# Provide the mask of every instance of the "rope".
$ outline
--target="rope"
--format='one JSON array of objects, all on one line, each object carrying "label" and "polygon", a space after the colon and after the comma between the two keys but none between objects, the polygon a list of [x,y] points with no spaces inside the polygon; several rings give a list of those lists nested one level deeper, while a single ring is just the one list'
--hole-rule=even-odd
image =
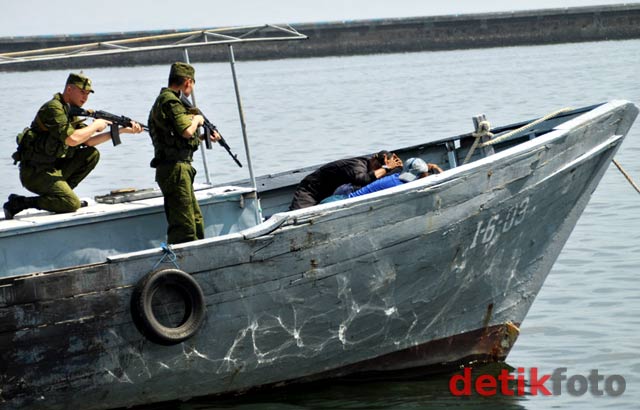
[{"label": "rope", "polygon": [[486,142],[480,145],[480,147],[483,147],[496,144],[505,140],[520,132],[524,131],[533,127],[547,120],[566,112],[574,110],[572,109],[574,108],[566,107],[553,112],[526,125],[515,130],[513,130],[499,137]]},{"label": "rope", "polygon": [[635,190],[639,193],[640,193],[640,187],[633,181],[631,177],[622,167],[616,159],[611,159],[614,164],[618,169],[625,177]]},{"label": "rope", "polygon": [[[161,243],[161,248],[163,251],[163,255],[153,267],[152,270],[153,271],[162,263],[173,263],[176,268],[180,270],[180,268],[176,262],[177,256],[172,250],[170,245],[168,245],[164,242]],[[164,258],[168,258],[167,262]]]},{"label": "rope", "polygon": [[[568,106],[551,113],[515,130],[513,130],[499,137],[480,144],[479,143],[482,137],[487,136],[491,138],[495,135],[490,132],[490,123],[487,121],[481,121],[478,125],[477,131],[471,134],[475,139],[475,140],[463,162],[463,165],[467,163],[478,146],[482,148],[496,144],[510,138],[516,134],[534,127],[539,124],[547,120],[569,111],[574,110]],[[612,159],[613,163],[637,192],[640,193],[640,187],[635,183],[631,177],[622,167],[616,159]]]},{"label": "rope", "polygon": [[475,132],[471,134],[475,138],[474,142],[469,151],[463,162],[463,165],[467,163],[473,154],[479,143],[482,137],[486,136],[491,138],[495,135],[490,132],[491,126],[489,122],[485,120],[480,122]]}]

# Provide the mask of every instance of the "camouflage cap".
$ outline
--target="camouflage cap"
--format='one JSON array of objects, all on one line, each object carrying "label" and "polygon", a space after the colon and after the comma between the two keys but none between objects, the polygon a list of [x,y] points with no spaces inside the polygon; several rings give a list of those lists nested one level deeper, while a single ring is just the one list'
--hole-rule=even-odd
[{"label": "camouflage cap", "polygon": [[170,72],[170,77],[176,76],[179,77],[187,77],[193,79],[195,82],[195,71],[194,67],[186,63],[182,62],[176,62],[172,64]]},{"label": "camouflage cap", "polygon": [[67,79],[66,84],[70,84],[74,85],[80,89],[86,91],[95,92],[92,88],[91,80],[87,77],[81,72],[79,73],[70,73]]}]

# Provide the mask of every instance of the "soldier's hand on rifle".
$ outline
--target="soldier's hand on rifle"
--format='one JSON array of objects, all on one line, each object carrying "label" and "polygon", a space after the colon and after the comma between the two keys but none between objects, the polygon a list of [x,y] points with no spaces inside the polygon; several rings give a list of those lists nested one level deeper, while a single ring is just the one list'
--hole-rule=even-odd
[{"label": "soldier's hand on rifle", "polygon": [[94,127],[93,132],[102,132],[106,127],[111,125],[112,123],[109,121],[102,119],[94,119],[94,120],[91,125],[92,126]]},{"label": "soldier's hand on rifle", "polygon": [[185,129],[182,134],[182,137],[188,139],[199,137],[199,133],[197,131],[204,123],[204,118],[202,115],[194,114],[191,117],[191,125]]},{"label": "soldier's hand on rifle", "polygon": [[122,133],[126,133],[135,134],[140,133],[143,131],[143,127],[138,123],[134,121],[131,121],[132,126],[128,127],[124,127],[120,129],[121,134]]},{"label": "soldier's hand on rifle", "polygon": [[218,132],[216,128],[211,134],[209,137],[212,142],[216,142],[220,140],[221,139],[221,135]]},{"label": "soldier's hand on rifle", "polygon": [[204,118],[202,115],[196,114],[197,115],[193,115],[192,122],[194,121],[197,123],[198,127],[203,126],[205,121],[204,122]]}]

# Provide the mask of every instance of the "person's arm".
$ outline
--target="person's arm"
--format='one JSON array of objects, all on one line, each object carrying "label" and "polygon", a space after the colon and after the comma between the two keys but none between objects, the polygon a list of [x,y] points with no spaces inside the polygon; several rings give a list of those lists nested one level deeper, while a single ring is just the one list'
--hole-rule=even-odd
[{"label": "person's arm", "polygon": [[120,133],[131,134],[136,134],[140,133],[145,130],[144,129],[142,125],[134,121],[131,121],[132,126],[128,127],[120,127],[119,130]]},{"label": "person's arm", "polygon": [[437,165],[432,163],[428,163],[427,165],[430,173],[441,173],[444,171]]},{"label": "person's arm", "polygon": [[[216,129],[208,137],[214,143],[219,141],[223,138],[222,137]],[[208,138],[205,135],[203,138]]]},{"label": "person's arm", "polygon": [[185,106],[178,99],[170,99],[163,104],[164,114],[166,118],[170,118],[176,134],[181,136],[186,139],[194,138],[198,128],[204,124],[204,116],[195,114],[197,115],[190,114]]},{"label": "person's arm", "polygon": [[391,157],[387,158],[385,155],[385,164],[380,168],[374,171],[376,178],[378,179],[385,176],[390,175],[394,173],[393,171],[397,170],[398,168],[402,168],[403,164],[401,159],[394,153]]},{"label": "person's arm", "polygon": [[374,174],[376,179],[379,179],[383,177],[387,176],[390,170],[387,168],[382,167],[375,170],[373,172]]},{"label": "person's arm", "polygon": [[74,132],[65,139],[65,144],[72,147],[84,144],[90,146],[94,146],[104,142],[110,140],[111,136],[109,132],[93,135],[97,132],[103,131],[107,126],[111,124],[110,122],[103,119],[96,119],[88,126],[76,129]]},{"label": "person's arm", "polygon": [[369,184],[385,174],[386,171],[378,172],[380,170],[369,170],[369,159],[363,157],[361,158],[355,158],[347,161],[345,165],[349,171],[349,181],[353,184],[361,187]]},{"label": "person's arm", "polygon": [[[95,135],[90,136],[90,138],[85,141],[83,145],[91,146],[95,146],[112,139],[111,132],[106,132]],[[142,126],[136,122],[132,122],[133,125],[130,127],[119,127],[119,132],[126,134],[136,134],[142,132],[143,130]],[[108,126],[112,124],[108,121],[106,121]],[[68,142],[67,145],[72,146]],[[82,129],[89,128],[86,127]],[[105,128],[103,126],[102,130]],[[82,142],[79,143],[82,144]]]},{"label": "person's arm", "polygon": [[347,198],[351,198],[375,192],[403,184],[402,183],[399,178],[399,174],[393,174],[381,178],[363,187],[356,191],[349,194]]},{"label": "person's arm", "polygon": [[193,115],[191,119],[191,121],[190,125],[186,128],[184,130],[182,133],[182,137],[186,138],[184,139],[189,139],[193,138],[198,128],[204,124],[204,119],[202,115]]},{"label": "person's arm", "polygon": [[68,146],[73,147],[81,144],[92,145],[96,145],[110,139],[110,134],[102,135],[95,135],[96,140],[90,141],[94,133],[103,131],[110,122],[100,119],[94,120],[90,125],[78,124],[70,121],[66,108],[61,102],[54,99],[50,102],[44,105],[37,114],[37,118],[49,132],[49,136],[58,140]]}]

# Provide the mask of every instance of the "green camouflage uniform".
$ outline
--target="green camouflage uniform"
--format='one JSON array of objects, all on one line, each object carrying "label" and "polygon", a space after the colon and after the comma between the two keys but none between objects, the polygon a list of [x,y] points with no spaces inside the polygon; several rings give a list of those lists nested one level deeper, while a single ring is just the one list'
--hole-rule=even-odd
[{"label": "green camouflage uniform", "polygon": [[[31,199],[34,207],[58,213],[74,212],[81,206],[81,202],[73,190],[94,168],[99,160],[99,152],[95,147],[83,146],[70,147],[64,142],[75,130],[87,126],[80,119],[69,115],[70,106],[63,101],[62,94],[58,93],[40,108],[30,127],[23,133],[18,146],[18,150],[12,158],[20,162],[20,178],[23,186],[30,191],[40,195]],[[84,88],[90,90],[90,80],[89,85]]]},{"label": "green camouflage uniform", "polygon": [[199,142],[197,132],[192,139],[187,139],[182,136],[184,130],[190,126],[193,117],[180,100],[179,93],[169,88],[162,88],[151,110],[149,117],[149,133],[152,139],[154,147],[154,158],[150,165],[156,168],[156,180],[164,196],[164,205],[166,217],[168,223],[167,238],[168,243],[175,244],[204,238],[204,222],[199,205],[194,194],[193,185],[196,171],[191,164],[194,151],[198,150]]}]

